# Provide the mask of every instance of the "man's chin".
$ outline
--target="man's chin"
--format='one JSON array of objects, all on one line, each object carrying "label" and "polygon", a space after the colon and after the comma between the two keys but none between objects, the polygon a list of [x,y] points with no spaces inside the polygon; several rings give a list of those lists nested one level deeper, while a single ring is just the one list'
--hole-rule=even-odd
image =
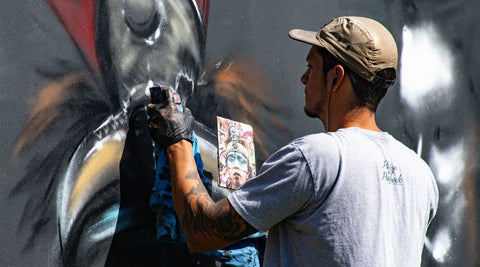
[{"label": "man's chin", "polygon": [[317,116],[318,115],[310,111],[306,108],[304,108],[304,111],[307,116],[312,118],[316,118]]}]

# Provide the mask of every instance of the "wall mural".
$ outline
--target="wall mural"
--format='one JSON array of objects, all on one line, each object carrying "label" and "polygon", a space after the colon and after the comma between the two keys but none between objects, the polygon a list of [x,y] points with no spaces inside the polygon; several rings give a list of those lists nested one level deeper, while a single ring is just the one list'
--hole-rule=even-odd
[{"label": "wall mural", "polygon": [[[158,84],[166,85],[176,90],[196,118],[195,130],[212,196],[218,198],[228,194],[228,190],[219,188],[211,178],[217,176],[216,145],[216,115],[253,125],[258,166],[275,150],[293,138],[320,130],[303,115],[303,90],[299,80],[304,67],[307,48],[289,40],[286,33],[293,27],[316,29],[333,17],[353,13],[374,18],[385,24],[392,32],[399,45],[400,61],[399,79],[380,106],[378,117],[380,126],[404,142],[422,156],[433,169],[440,191],[439,211],[428,232],[423,259],[423,266],[475,266],[480,260],[477,252],[479,247],[477,179],[479,175],[479,74],[476,66],[480,61],[476,48],[480,45],[479,28],[480,22],[475,13],[480,4],[462,0],[444,3],[425,0],[377,1],[281,1],[275,5],[260,1],[144,0],[94,0],[45,1],[23,0],[14,2],[3,1],[0,5],[0,60],[2,122],[0,230],[0,265],[5,266],[123,266],[149,266],[154,262],[163,266],[207,261],[211,255],[172,254],[174,245],[163,243],[159,238],[162,220],[150,200],[156,182],[157,152],[147,134],[145,106],[149,101],[148,87]],[[260,254],[264,236],[253,236],[255,251]]]}]

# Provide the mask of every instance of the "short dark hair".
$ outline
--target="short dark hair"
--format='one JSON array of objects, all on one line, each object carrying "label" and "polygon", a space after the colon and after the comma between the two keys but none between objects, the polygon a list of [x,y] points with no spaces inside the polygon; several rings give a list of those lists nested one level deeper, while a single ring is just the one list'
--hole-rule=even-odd
[{"label": "short dark hair", "polygon": [[[317,46],[317,52],[322,56],[323,62],[323,71],[325,75],[330,70],[337,65],[341,65],[350,79],[352,84],[353,89],[357,98],[357,105],[361,107],[366,107],[375,113],[381,99],[384,97],[390,84],[379,84],[367,81],[354,72],[343,63],[324,48]],[[396,71],[392,68],[387,68],[376,73],[376,76],[382,79],[391,80],[395,80],[396,76]]]}]

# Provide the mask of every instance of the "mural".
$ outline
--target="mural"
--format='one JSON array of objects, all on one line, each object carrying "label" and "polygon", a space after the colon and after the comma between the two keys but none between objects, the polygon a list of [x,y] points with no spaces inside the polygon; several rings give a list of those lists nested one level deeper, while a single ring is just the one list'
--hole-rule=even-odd
[{"label": "mural", "polygon": [[[86,266],[117,262],[118,256],[127,249],[133,249],[129,255],[140,256],[135,240],[147,237],[141,244],[151,241],[156,235],[142,234],[142,229],[153,231],[155,226],[148,208],[148,196],[153,184],[153,148],[146,131],[144,105],[149,102],[148,87],[155,82],[183,89],[180,93],[186,100],[193,89],[203,64],[203,55],[205,40],[205,22],[203,1],[86,1],[46,1],[45,7],[61,23],[57,27],[66,31],[80,53],[80,60],[73,62],[59,58],[52,70],[38,70],[44,79],[30,113],[17,139],[13,156],[15,161],[24,172],[8,195],[13,199],[23,194],[27,199],[17,229],[26,236],[25,242],[21,244],[19,258],[22,254],[35,253],[34,257],[45,257],[45,265],[57,265]],[[127,241],[125,236],[132,238],[131,231],[138,231],[133,239]],[[37,18],[41,27],[43,13],[39,13]],[[40,255],[35,248],[40,246],[45,247]],[[140,265],[145,257],[136,260]],[[82,67],[71,67],[79,63]]]},{"label": "mural", "polygon": [[[479,17],[475,14],[480,5],[474,1],[458,0],[441,3],[429,0],[371,1],[278,1],[274,4],[266,1],[150,0],[99,1],[93,0],[46,1],[18,0],[0,2],[0,59],[2,144],[0,166],[0,232],[0,265],[5,266],[80,266],[172,264],[181,260],[179,255],[169,255],[156,238],[156,215],[148,203],[155,177],[154,147],[148,137],[144,107],[149,101],[148,88],[154,84],[165,84],[178,91],[197,119],[196,130],[207,176],[216,178],[216,115],[251,124],[255,130],[255,139],[257,166],[273,151],[295,137],[322,130],[320,122],[310,120],[303,115],[303,90],[299,80],[304,68],[308,48],[288,39],[287,32],[292,28],[316,29],[333,17],[352,14],[376,18],[391,30],[399,46],[400,60],[400,77],[378,109],[379,125],[415,150],[429,163],[437,179],[440,192],[439,211],[428,232],[423,261],[423,266],[475,266],[479,261],[479,203],[478,192],[479,165],[479,72],[476,66],[480,61],[476,48],[480,46]],[[229,193],[213,184],[211,189],[215,199]]]}]

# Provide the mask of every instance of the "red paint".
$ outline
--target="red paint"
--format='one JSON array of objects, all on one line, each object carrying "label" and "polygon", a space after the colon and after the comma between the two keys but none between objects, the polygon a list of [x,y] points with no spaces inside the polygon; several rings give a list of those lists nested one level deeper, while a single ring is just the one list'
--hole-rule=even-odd
[{"label": "red paint", "polygon": [[66,29],[89,63],[96,72],[100,72],[100,68],[96,50],[95,16],[97,5],[97,0],[46,0],[46,1],[54,11]]},{"label": "red paint", "polygon": [[208,19],[209,10],[209,6],[210,0],[196,0],[197,6],[200,11],[202,18],[202,20],[204,23],[203,27],[204,25],[205,32],[207,31]]}]

